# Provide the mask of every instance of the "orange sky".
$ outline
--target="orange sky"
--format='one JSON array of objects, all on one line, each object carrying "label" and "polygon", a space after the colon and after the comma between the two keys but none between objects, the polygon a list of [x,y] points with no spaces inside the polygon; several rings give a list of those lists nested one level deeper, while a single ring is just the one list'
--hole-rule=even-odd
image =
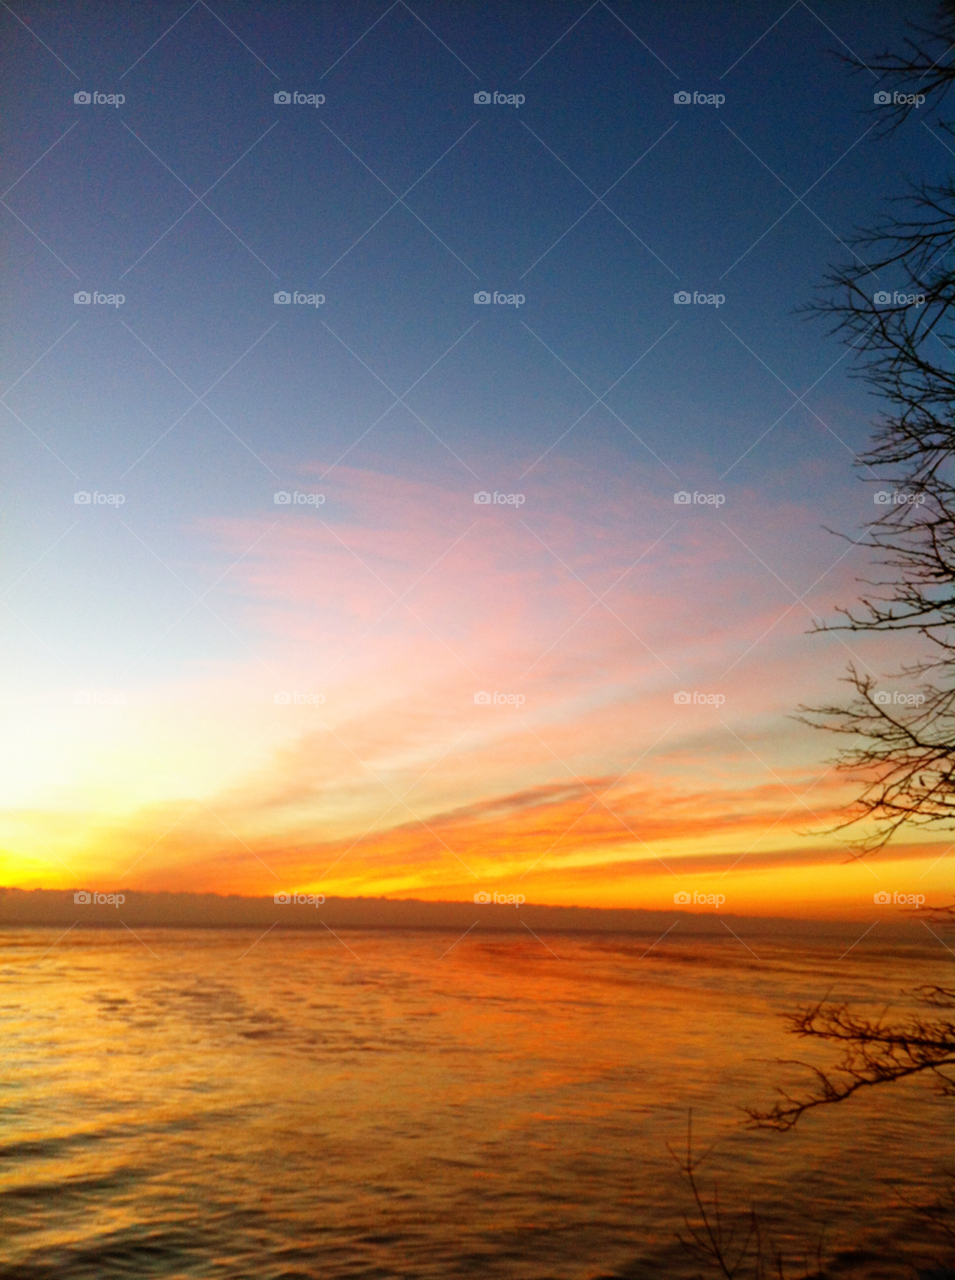
[{"label": "orange sky", "polygon": [[[861,862],[835,836],[824,834],[853,790],[824,761],[835,744],[788,718],[799,703],[832,700],[850,655],[880,674],[896,657],[887,646],[806,636],[810,607],[823,614],[853,595],[855,564],[838,562],[801,604],[767,569],[783,563],[801,592],[818,572],[798,560],[806,512],[776,508],[705,524],[691,515],[660,540],[666,510],[652,511],[654,536],[627,491],[607,491],[601,512],[554,517],[555,503],[517,510],[462,508],[461,495],[415,482],[341,468],[351,515],[346,519],[209,521],[197,532],[229,568],[214,607],[242,641],[230,660],[198,662],[156,637],[173,675],[146,677],[147,664],[111,685],[9,695],[2,821],[3,883],[23,887],[176,889],[263,894],[286,888],[466,900],[481,888],[524,893],[530,902],[664,908],[680,893],[723,894],[727,911],[872,918],[874,893],[927,893],[930,901],[948,900],[952,861],[943,831]],[[509,702],[475,702],[479,693],[501,694]],[[740,540],[760,553],[740,559]]]}]

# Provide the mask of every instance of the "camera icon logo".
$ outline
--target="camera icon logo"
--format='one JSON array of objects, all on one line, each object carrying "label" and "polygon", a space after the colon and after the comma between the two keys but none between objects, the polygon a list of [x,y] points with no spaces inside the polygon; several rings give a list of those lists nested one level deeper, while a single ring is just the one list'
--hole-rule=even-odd
[{"label": "camera icon logo", "polygon": [[691,101],[691,94],[686,91],[679,91],[673,94],[675,95],[673,99],[675,104],[689,104]]},{"label": "camera icon logo", "polygon": [[280,91],[273,94],[274,103],[279,104],[289,104],[291,101],[291,94],[287,91]]},{"label": "camera icon logo", "polygon": [[91,503],[91,494],[85,491],[75,492],[73,497],[74,503],[78,505],[87,505]]},{"label": "camera icon logo", "polygon": [[491,94],[486,91],[479,91],[474,94],[474,104],[487,104],[491,102]]},{"label": "camera icon logo", "polygon": [[274,294],[274,304],[291,304],[291,294],[286,291],[279,291]]},{"label": "camera icon logo", "polygon": [[680,691],[674,694],[674,703],[677,705],[687,705],[691,702],[690,694],[684,691]]},{"label": "camera icon logo", "polygon": [[891,94],[886,91],[878,91],[874,93],[873,98],[874,103],[878,105],[883,105],[891,103]]},{"label": "camera icon logo", "polygon": [[474,694],[473,700],[475,704],[482,705],[489,705],[491,702],[491,695],[484,691],[479,691]]},{"label": "camera icon logo", "polygon": [[686,491],[681,491],[674,494],[674,502],[678,505],[689,505],[691,502],[691,495]]},{"label": "camera icon logo", "polygon": [[285,905],[290,904],[292,900],[292,896],[290,893],[282,892],[274,893],[274,903],[278,905]]},{"label": "camera icon logo", "polygon": [[891,494],[887,491],[878,491],[874,493],[873,498],[874,503],[878,505],[889,505],[891,502]]},{"label": "camera icon logo", "polygon": [[488,904],[491,900],[491,893],[484,891],[479,891],[474,894],[474,904]]},{"label": "camera icon logo", "polygon": [[674,304],[686,305],[691,303],[691,296],[689,292],[685,291],[679,291],[674,294]]},{"label": "camera icon logo", "polygon": [[490,304],[491,300],[491,296],[489,292],[482,290],[474,294],[474,300],[475,304]]},{"label": "camera icon logo", "polygon": [[891,293],[887,291],[879,291],[874,294],[873,300],[876,305],[886,305],[892,302]]},{"label": "camera icon logo", "polygon": [[75,904],[90,904],[92,900],[92,895],[86,891],[79,891],[74,893],[74,897],[73,899]]},{"label": "camera icon logo", "polygon": [[291,702],[291,694],[286,691],[281,691],[274,694],[274,703],[281,705],[289,705]]},{"label": "camera icon logo", "polygon": [[482,505],[491,504],[492,496],[488,491],[480,491],[476,493],[475,492],[473,500],[475,504]]},{"label": "camera icon logo", "polygon": [[687,891],[679,891],[674,894],[674,903],[677,905],[683,905],[688,904],[691,900],[691,894]]},{"label": "camera icon logo", "polygon": [[885,891],[879,891],[874,894],[873,900],[876,905],[884,905],[890,902],[891,896],[889,892]]},{"label": "camera icon logo", "polygon": [[80,291],[75,293],[74,294],[74,304],[83,305],[89,305],[91,302],[91,296],[89,292],[85,291]]},{"label": "camera icon logo", "polygon": [[274,504],[279,505],[286,505],[291,504],[292,496],[290,492],[286,491],[281,491],[274,493],[273,500]]},{"label": "camera icon logo", "polygon": [[74,103],[83,105],[91,103],[91,96],[89,92],[85,91],[78,91],[73,96]]},{"label": "camera icon logo", "polygon": [[891,697],[889,693],[885,691],[879,691],[874,696],[874,701],[879,705],[886,705],[891,701]]}]

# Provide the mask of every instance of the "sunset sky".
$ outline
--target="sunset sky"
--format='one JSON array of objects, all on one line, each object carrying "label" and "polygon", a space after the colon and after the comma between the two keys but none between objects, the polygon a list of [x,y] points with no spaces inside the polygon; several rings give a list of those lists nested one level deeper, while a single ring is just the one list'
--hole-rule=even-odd
[{"label": "sunset sky", "polygon": [[[114,28],[94,35],[42,5],[2,19],[12,84],[1,210],[10,247],[2,379],[7,497],[3,512],[2,885],[271,894],[281,889],[462,900],[495,888],[540,903],[673,908],[675,893],[722,894],[737,913],[876,918],[875,892],[950,895],[952,857],[944,832],[923,831],[867,862],[849,861],[855,833],[825,834],[855,790],[830,767],[837,742],[792,720],[800,705],[841,700],[849,660],[900,692],[898,641],[806,633],[857,596],[872,555],[828,530],[859,537],[879,484],[852,466],[879,409],[838,342],[797,315],[855,227],[873,222],[910,177],[941,177],[953,159],[931,116],[879,137],[871,77],[850,77],[829,49],[869,53],[900,40],[868,3],[790,7],[771,30],[764,3],[725,9],[614,4],[502,5],[497,20],[461,5],[285,5],[259,13],[198,2],[126,9]],[[325,297],[321,305],[276,305],[283,290]],[[278,91],[326,96],[323,105],[275,103]],[[479,91],[526,97],[522,105],[474,103]],[[122,305],[74,303],[78,291],[124,297]],[[122,105],[73,102],[81,91],[124,96]],[[481,290],[524,298],[523,305],[474,303]],[[724,96],[722,105],[674,102],[678,92]],[[724,300],[678,305],[680,290]]]}]

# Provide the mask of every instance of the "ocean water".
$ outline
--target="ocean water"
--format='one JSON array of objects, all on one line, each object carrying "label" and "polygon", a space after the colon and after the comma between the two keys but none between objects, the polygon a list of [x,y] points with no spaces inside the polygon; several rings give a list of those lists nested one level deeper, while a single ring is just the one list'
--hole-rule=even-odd
[{"label": "ocean water", "polygon": [[692,1277],[701,1272],[676,1241],[692,1202],[667,1146],[684,1147],[690,1107],[699,1148],[715,1144],[700,1174],[707,1191],[715,1176],[729,1216],[754,1204],[766,1232],[792,1260],[813,1252],[821,1230],[831,1276],[911,1276],[940,1256],[915,1207],[938,1193],[940,1169],[953,1165],[953,1107],[920,1082],[880,1090],[806,1117],[794,1134],[754,1133],[741,1125],[741,1106],[771,1102],[774,1083],[797,1081],[801,1073],[766,1060],[812,1053],[786,1032],[779,1013],[829,993],[872,1009],[907,1004],[902,989],[951,979],[951,956],[930,937],[924,946],[840,946],[764,940],[663,939],[595,936],[345,932],[189,930],[6,929],[0,931],[0,1276],[5,1280],[88,1277],[545,1277]]}]

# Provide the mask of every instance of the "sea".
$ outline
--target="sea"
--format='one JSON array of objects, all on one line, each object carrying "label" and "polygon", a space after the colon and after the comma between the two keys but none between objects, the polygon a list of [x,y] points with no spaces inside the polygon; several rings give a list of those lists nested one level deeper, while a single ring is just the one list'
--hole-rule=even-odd
[{"label": "sea", "polygon": [[817,1274],[860,1278],[942,1276],[954,1253],[925,1217],[955,1164],[955,1100],[938,1097],[924,1079],[868,1090],[845,1103],[811,1111],[789,1134],[749,1128],[745,1109],[771,1106],[778,1088],[808,1088],[808,1064],[833,1064],[833,1050],[792,1036],[785,1014],[823,997],[894,1018],[914,1008],[913,988],[952,981],[954,953],[933,935],[903,943],[772,938],[507,933],[260,929],[0,928],[0,1279],[98,1280],[102,1277],[255,1278],[489,1277],[504,1280],[690,1277],[715,1274],[681,1242],[701,1221],[683,1170],[689,1141],[709,1218],[742,1244],[745,1214],[755,1213],[764,1245],[782,1254],[785,1277]]}]

